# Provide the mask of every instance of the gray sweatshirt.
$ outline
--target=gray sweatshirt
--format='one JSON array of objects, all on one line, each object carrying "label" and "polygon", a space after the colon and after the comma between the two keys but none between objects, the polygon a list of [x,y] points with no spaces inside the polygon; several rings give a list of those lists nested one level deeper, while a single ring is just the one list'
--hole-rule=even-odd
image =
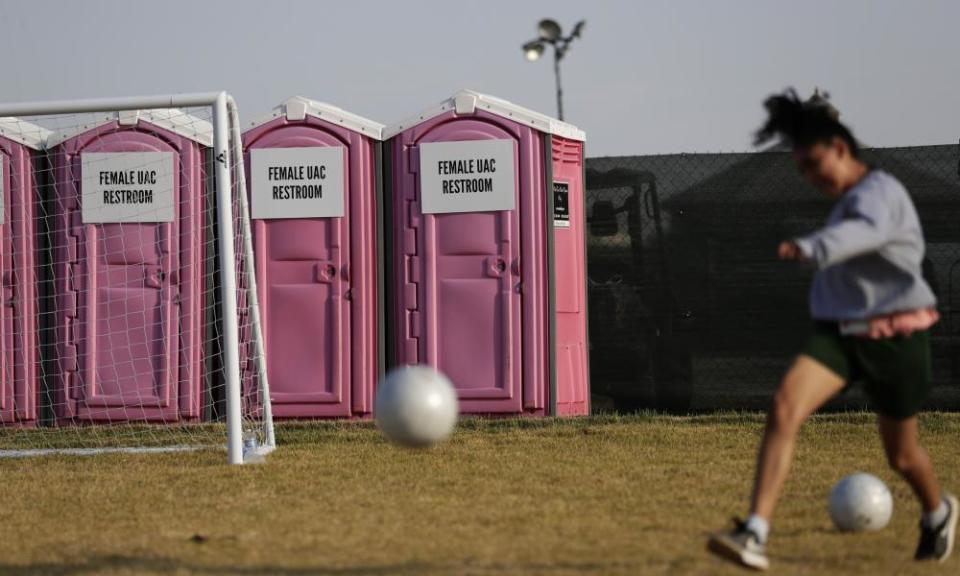
[{"label": "gray sweatshirt", "polygon": [[841,196],[830,213],[825,227],[809,235],[795,240],[804,255],[818,266],[810,292],[810,308],[813,319],[831,321],[868,319],[880,315],[934,307],[937,299],[922,276],[921,268],[925,247],[921,226],[914,206],[904,186],[890,174],[880,170],[872,170],[852,188]]}]

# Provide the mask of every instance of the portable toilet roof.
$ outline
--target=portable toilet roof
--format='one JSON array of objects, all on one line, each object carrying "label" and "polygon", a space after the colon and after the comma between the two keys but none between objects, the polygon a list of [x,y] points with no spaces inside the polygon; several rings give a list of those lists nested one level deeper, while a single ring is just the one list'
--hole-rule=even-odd
[{"label": "portable toilet roof", "polygon": [[29,122],[13,117],[0,117],[0,136],[16,142],[35,150],[39,150],[43,149],[46,141],[52,132],[47,129]]},{"label": "portable toilet roof", "polygon": [[52,148],[72,138],[90,130],[111,122],[118,121],[120,125],[135,125],[141,120],[195,141],[204,146],[213,147],[213,127],[211,122],[195,116],[178,109],[157,109],[122,111],[109,113],[95,116],[82,124],[72,128],[51,133],[46,140],[46,148]]},{"label": "portable toilet roof", "polygon": [[470,90],[461,90],[439,104],[425,110],[419,114],[387,127],[384,132],[384,138],[389,139],[411,127],[453,110],[458,114],[470,114],[479,109],[546,133],[579,141],[585,141],[585,132],[573,125],[523,107],[502,99]]},{"label": "portable toilet roof", "polygon": [[344,127],[377,140],[383,140],[384,125],[329,104],[300,96],[292,96],[273,109],[271,113],[250,123],[246,130],[255,128],[282,116],[286,116],[287,120],[294,121],[303,120],[307,115],[323,120],[332,124]]}]

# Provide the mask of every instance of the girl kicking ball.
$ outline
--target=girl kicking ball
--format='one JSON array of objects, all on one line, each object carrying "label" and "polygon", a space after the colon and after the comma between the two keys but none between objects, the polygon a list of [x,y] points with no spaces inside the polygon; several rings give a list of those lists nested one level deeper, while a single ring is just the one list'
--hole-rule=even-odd
[{"label": "girl kicking ball", "polygon": [[766,101],[769,118],[757,134],[758,145],[778,136],[791,144],[797,168],[817,190],[836,201],[824,227],[808,235],[781,243],[777,253],[782,260],[812,262],[818,268],[810,292],[810,308],[814,321],[813,333],[784,376],[771,407],[759,452],[749,517],[730,531],[714,534],[709,541],[710,551],[749,568],[766,569],[769,565],[766,548],[772,514],[789,470],[799,429],[804,420],[852,381],[862,382],[878,413],[879,431],[889,464],[910,484],[923,509],[915,560],[945,561],[952,551],[960,508],[957,498],[941,490],[928,455],[919,442],[917,415],[931,387],[931,362],[928,330],[938,319],[935,296],[920,274],[925,245],[918,216],[904,186],[890,174],[867,166],[859,157],[858,145],[852,134],[823,103],[802,102],[791,89]]}]

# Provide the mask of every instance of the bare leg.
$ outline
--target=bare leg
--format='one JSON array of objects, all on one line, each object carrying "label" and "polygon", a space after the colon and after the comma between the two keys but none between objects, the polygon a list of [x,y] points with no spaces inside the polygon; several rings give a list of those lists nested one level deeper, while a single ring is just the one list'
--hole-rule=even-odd
[{"label": "bare leg", "polygon": [[918,422],[916,417],[900,420],[880,415],[878,419],[880,433],[889,465],[895,470],[909,483],[922,505],[924,512],[932,512],[940,505],[941,499],[940,489],[928,454],[919,442]]},{"label": "bare leg", "polygon": [[775,396],[768,417],[764,436],[759,452],[750,512],[767,520],[771,518],[776,504],[788,474],[794,451],[796,437],[803,422],[824,403],[843,389],[845,380],[809,356],[801,355],[794,362],[785,375]]}]

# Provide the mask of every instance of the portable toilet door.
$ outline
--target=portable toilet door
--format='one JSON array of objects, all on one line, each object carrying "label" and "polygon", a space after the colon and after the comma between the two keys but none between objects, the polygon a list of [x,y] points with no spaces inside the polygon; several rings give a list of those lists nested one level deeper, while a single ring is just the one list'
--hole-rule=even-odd
[{"label": "portable toilet door", "polygon": [[425,364],[434,366],[449,376],[457,388],[463,413],[586,414],[589,400],[586,340],[582,130],[499,99],[464,90],[446,101],[406,121],[387,128],[391,213],[389,222],[391,298],[390,365]]},{"label": "portable toilet door", "polygon": [[56,363],[54,389],[55,413],[58,423],[147,421],[168,422],[198,420],[202,414],[203,255],[205,182],[204,150],[212,145],[212,126],[207,122],[175,109],[109,114],[72,132],[56,134],[47,140],[54,173],[53,214],[54,311]]},{"label": "portable toilet door", "polygon": [[321,102],[293,96],[276,108],[271,115],[254,123],[243,135],[248,173],[256,271],[273,416],[278,418],[361,417],[372,413],[374,387],[382,368],[382,307],[378,300],[379,264],[378,202],[380,198],[380,145],[382,125]]},{"label": "portable toilet door", "polygon": [[32,426],[38,421],[38,385],[37,292],[35,229],[35,202],[41,158],[38,153],[49,133],[46,129],[16,118],[0,118],[0,278],[2,282],[2,301],[0,305],[0,425]]}]

